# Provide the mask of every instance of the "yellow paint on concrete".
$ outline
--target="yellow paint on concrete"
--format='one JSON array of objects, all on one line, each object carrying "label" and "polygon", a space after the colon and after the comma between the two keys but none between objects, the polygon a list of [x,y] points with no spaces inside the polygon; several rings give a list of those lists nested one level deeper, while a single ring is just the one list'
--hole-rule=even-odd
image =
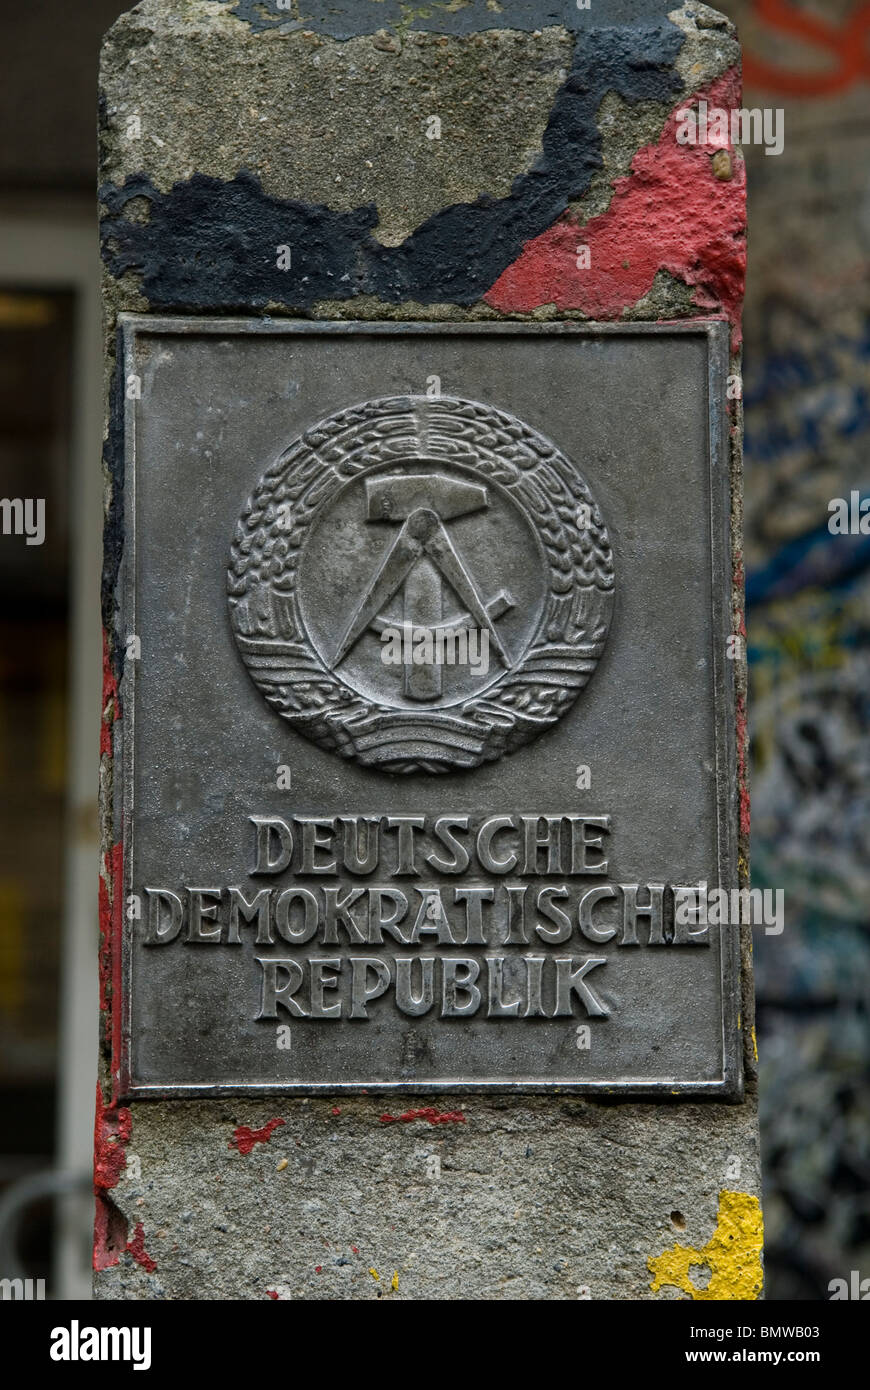
[{"label": "yellow paint on concrete", "polygon": [[[720,1192],[716,1228],[709,1242],[699,1249],[678,1245],[647,1261],[652,1278],[651,1289],[656,1292],[666,1285],[677,1287],[697,1301],[755,1300],[760,1296],[763,1279],[761,1256],[763,1241],[762,1213],[758,1198],[748,1194],[724,1190]],[[707,1286],[703,1288],[691,1278],[692,1268],[704,1265],[712,1272]]]},{"label": "yellow paint on concrete", "polygon": [[398,1271],[395,1271],[391,1283],[391,1288],[393,1291],[397,1291],[399,1286],[399,1280]]},{"label": "yellow paint on concrete", "polygon": [[376,1269],[372,1267],[368,1270],[370,1274],[376,1282],[380,1280],[380,1276]]},{"label": "yellow paint on concrete", "polygon": [[758,1062],[758,1050],[756,1032],[754,1026],[751,1031],[751,1036],[755,1061]]}]

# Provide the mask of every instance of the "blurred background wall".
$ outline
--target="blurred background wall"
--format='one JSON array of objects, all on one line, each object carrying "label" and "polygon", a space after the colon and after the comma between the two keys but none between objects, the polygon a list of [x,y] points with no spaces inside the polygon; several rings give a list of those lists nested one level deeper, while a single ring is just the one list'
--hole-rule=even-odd
[{"label": "blurred background wall", "polygon": [[870,10],[866,0],[728,0],[722,7],[737,21],[744,46],[745,104],[784,109],[785,149],[777,158],[753,146],[746,151],[750,196],[750,262],[745,349],[747,626],[752,685],[752,847],[754,883],[785,890],[785,929],[781,937],[758,937],[756,951],[769,1297],[791,1299],[827,1298],[829,1281],[857,1268],[870,1275],[870,602],[870,536],[830,534],[829,501],[870,496]]},{"label": "blurred background wall", "polygon": [[[785,930],[756,940],[769,1299],[827,1299],[829,1281],[870,1265],[870,536],[832,536],[827,525],[830,500],[870,494],[870,9],[868,0],[720,0],[745,43],[746,106],[783,108],[786,146],[778,157],[749,146],[750,274],[746,318],[746,570],[752,691],[753,872],[757,886],[785,889]],[[87,1297],[91,1206],[86,1194],[96,1071],[97,766],[100,689],[99,633],[101,370],[94,184],[96,72],[100,35],[127,5],[121,0],[3,0],[0,57],[0,496],[46,499],[45,544],[28,548],[23,537],[0,537],[0,1218],[0,1276],[11,1276],[10,1259],[60,1297]],[[66,1182],[77,1190],[60,1202],[51,1195]]]}]

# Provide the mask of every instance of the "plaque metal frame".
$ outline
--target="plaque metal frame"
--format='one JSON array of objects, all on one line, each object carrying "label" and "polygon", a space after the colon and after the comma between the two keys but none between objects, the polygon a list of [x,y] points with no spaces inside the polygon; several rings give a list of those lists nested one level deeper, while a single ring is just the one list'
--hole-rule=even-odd
[{"label": "plaque metal frame", "polygon": [[[140,338],[161,336],[378,337],[389,336],[598,338],[695,337],[706,341],[708,458],[710,470],[711,664],[713,683],[718,883],[738,886],[738,811],[734,663],[726,658],[726,641],[731,632],[731,499],[729,423],[724,394],[730,366],[730,325],[720,318],[667,323],[523,322],[414,322],[319,321],[242,317],[200,318],[122,313],[118,316],[117,341],[122,440],[117,446],[122,455],[124,544],[116,591],[122,603],[115,613],[116,639],[122,650],[128,634],[136,634],[137,478],[137,400],[121,387],[137,371],[136,350]],[[230,1096],[394,1094],[569,1094],[637,1100],[701,1099],[739,1104],[743,1098],[742,1032],[739,1021],[742,977],[738,926],[729,926],[721,936],[722,1076],[710,1081],[602,1079],[553,1080],[479,1079],[467,1081],[367,1080],[318,1082],[285,1080],[251,1083],[152,1084],[136,1082],[131,1073],[132,1001],[134,985],[131,944],[132,930],[125,912],[116,910],[120,943],[119,998],[114,998],[117,1077],[120,1097],[128,1100]],[[127,661],[119,687],[123,717],[114,728],[113,841],[123,843],[123,902],[133,894],[135,731],[138,662]]]}]

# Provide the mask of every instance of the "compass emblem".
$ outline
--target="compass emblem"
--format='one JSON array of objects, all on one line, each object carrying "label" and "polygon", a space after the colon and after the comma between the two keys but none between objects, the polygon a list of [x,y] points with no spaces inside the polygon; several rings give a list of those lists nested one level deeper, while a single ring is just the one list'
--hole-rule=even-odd
[{"label": "compass emblem", "polygon": [[[402,651],[408,651],[416,641],[430,639],[433,650],[443,649],[446,636],[457,637],[473,629],[486,634],[486,650],[491,642],[502,665],[509,670],[512,663],[494,625],[497,619],[515,606],[504,590],[490,604],[484,601],[471,574],[453,544],[445,523],[449,518],[463,516],[488,507],[487,488],[434,473],[371,479],[366,482],[369,521],[403,522],[401,530],[363,596],[338,649],[332,669],[336,669],[369,625],[384,637],[389,624],[379,615],[401,586],[404,594],[404,613],[400,631]],[[443,662],[428,660],[405,662],[405,694],[410,700],[428,701],[443,694]],[[451,589],[468,611],[446,620],[442,610],[445,588]]]},{"label": "compass emblem", "polygon": [[[364,403],[321,422],[307,432],[268,470],[243,513],[232,547],[228,585],[231,622],[242,660],[267,702],[302,733],[333,752],[394,773],[440,772],[473,767],[515,750],[565,715],[595,670],[610,627],[614,580],[611,546],[601,513],[578,470],[553,444],[514,417],[479,403],[446,398],[401,397]],[[488,659],[452,664],[426,654],[461,640]],[[397,666],[384,661],[385,639],[392,633],[413,657]]]}]

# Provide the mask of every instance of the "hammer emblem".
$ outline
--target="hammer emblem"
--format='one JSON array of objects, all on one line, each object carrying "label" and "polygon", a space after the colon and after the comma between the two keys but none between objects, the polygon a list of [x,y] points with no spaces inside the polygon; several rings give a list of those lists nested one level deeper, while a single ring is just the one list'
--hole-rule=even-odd
[{"label": "hammer emblem", "polygon": [[[501,664],[509,670],[512,663],[493,622],[515,605],[505,592],[486,602],[449,536],[445,522],[488,508],[487,488],[438,474],[385,477],[367,480],[367,519],[372,522],[402,523],[400,532],[359,603],[336,652],[332,667],[339,666],[368,627],[381,632],[389,625],[380,616],[388,602],[403,588],[404,630],[410,629],[413,637],[422,632],[440,638],[475,626],[487,634]],[[441,665],[406,666],[405,695],[414,700],[438,699],[444,690]],[[445,581],[464,605],[467,612],[445,618],[443,608]]]}]

